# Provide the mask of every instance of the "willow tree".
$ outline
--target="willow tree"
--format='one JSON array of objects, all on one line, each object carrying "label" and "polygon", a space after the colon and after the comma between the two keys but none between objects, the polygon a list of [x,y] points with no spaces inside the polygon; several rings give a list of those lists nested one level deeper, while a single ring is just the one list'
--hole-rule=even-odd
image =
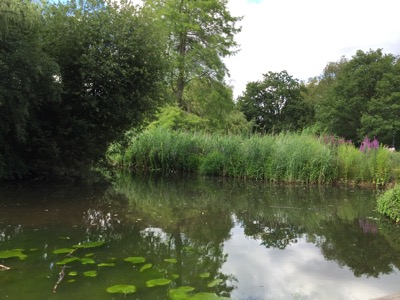
[{"label": "willow tree", "polygon": [[166,45],[166,53],[171,65],[169,80],[170,88],[179,106],[186,110],[190,110],[185,100],[185,89],[190,81],[194,79],[204,79],[222,82],[228,70],[221,58],[234,54],[238,46],[234,39],[235,34],[242,30],[236,25],[241,18],[232,16],[227,8],[227,0],[203,0],[199,1],[187,0],[144,0],[144,11],[151,14],[156,22],[159,22],[160,28],[164,33]]}]

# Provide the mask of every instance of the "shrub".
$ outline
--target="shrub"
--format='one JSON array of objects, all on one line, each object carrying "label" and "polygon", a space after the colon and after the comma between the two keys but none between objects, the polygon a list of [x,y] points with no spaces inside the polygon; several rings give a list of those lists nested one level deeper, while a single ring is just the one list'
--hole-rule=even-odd
[{"label": "shrub", "polygon": [[400,222],[400,185],[397,185],[393,188],[388,190],[378,198],[377,203],[377,211],[382,214],[387,216],[397,222]]}]

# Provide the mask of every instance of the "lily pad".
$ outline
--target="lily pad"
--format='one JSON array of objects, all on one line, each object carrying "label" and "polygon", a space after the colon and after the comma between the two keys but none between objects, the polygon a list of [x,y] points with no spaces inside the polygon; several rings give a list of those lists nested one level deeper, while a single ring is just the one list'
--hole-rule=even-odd
[{"label": "lily pad", "polygon": [[14,250],[10,250],[0,251],[0,259],[13,258],[19,258],[20,260],[24,260],[27,256],[26,254],[22,253],[23,249],[12,249]]},{"label": "lily pad", "polygon": [[84,256],[86,257],[91,257],[95,254],[93,253],[89,253]]},{"label": "lily pad", "polygon": [[126,294],[135,293],[136,291],[136,286],[132,285],[115,285],[107,288],[106,291],[109,293],[119,293]]},{"label": "lily pad", "polygon": [[53,254],[65,254],[70,253],[75,251],[77,249],[69,248],[59,248],[61,249],[57,249],[53,251]]},{"label": "lily pad", "polygon": [[163,260],[166,262],[173,263],[177,263],[177,259],[173,258],[168,258]]},{"label": "lily pad", "polygon": [[56,263],[58,265],[65,265],[72,262],[79,260],[79,258],[75,257],[69,257],[67,258],[66,258]]},{"label": "lily pad", "polygon": [[132,264],[136,264],[143,263],[145,262],[145,258],[143,257],[127,257],[129,258],[125,258],[124,261],[131,262]]},{"label": "lily pad", "polygon": [[68,283],[71,283],[76,282],[76,279],[70,279],[69,278]]},{"label": "lily pad", "polygon": [[83,273],[85,275],[83,276],[90,277],[96,277],[97,275],[97,271],[95,270],[90,270],[92,271],[87,271]]},{"label": "lily pad", "polygon": [[77,276],[78,273],[76,271],[72,271],[67,274],[70,276]]},{"label": "lily pad", "polygon": [[196,294],[192,297],[189,299],[196,300],[218,300],[227,299],[229,298],[220,297],[213,293],[208,293],[202,292],[204,293],[198,293]]},{"label": "lily pad", "polygon": [[99,262],[98,267],[113,267],[116,265],[113,263],[100,263]]},{"label": "lily pad", "polygon": [[179,278],[181,276],[178,274],[174,274],[176,273],[172,274],[172,278],[175,279]]},{"label": "lily pad", "polygon": [[161,286],[170,284],[172,281],[169,279],[163,278],[159,278],[157,279],[153,279],[146,282],[146,286],[149,287]]},{"label": "lily pad", "polygon": [[199,274],[199,277],[202,278],[209,278],[210,277],[210,273],[209,272],[206,272]]},{"label": "lily pad", "polygon": [[80,244],[74,245],[71,247],[77,248],[81,248],[85,249],[98,247],[103,245],[106,243],[103,241],[98,241],[94,242],[87,242]]},{"label": "lily pad", "polygon": [[80,259],[82,264],[84,265],[89,264],[94,264],[95,262],[92,258],[84,257],[86,258],[82,258]]},{"label": "lily pad", "polygon": [[140,272],[142,272],[146,270],[146,269],[150,269],[152,266],[152,264],[148,263],[150,264],[146,264],[141,267]]},{"label": "lily pad", "polygon": [[194,287],[186,286],[181,286],[180,288],[174,289],[169,290],[169,295],[172,300],[182,300],[191,299],[191,297],[188,293],[192,292],[195,288]]},{"label": "lily pad", "polygon": [[223,280],[221,279],[215,279],[206,285],[209,287],[214,287],[220,284]]}]

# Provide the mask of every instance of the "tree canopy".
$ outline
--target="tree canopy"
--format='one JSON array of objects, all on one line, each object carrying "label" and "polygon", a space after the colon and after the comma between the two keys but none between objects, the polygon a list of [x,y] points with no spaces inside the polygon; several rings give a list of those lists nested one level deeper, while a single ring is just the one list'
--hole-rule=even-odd
[{"label": "tree canopy", "polygon": [[312,118],[313,112],[311,106],[306,103],[303,98],[302,93],[305,89],[302,83],[298,80],[294,78],[285,71],[277,73],[275,72],[269,72],[263,75],[263,81],[249,82],[243,95],[238,98],[238,105],[240,109],[245,115],[248,120],[255,120],[255,130],[262,132],[279,132],[285,130],[295,130],[303,128],[308,124]]},{"label": "tree canopy", "polygon": [[[2,5],[7,10],[15,9],[15,13],[1,14],[3,30],[1,42],[1,89],[0,107],[2,115],[9,116],[1,120],[0,145],[2,149],[0,160],[1,176],[7,178],[27,176],[72,174],[102,158],[109,144],[122,135],[124,131],[141,123],[159,103],[159,84],[164,79],[163,49],[156,30],[127,0],[119,2],[96,0],[78,1],[74,0],[56,4],[46,4],[42,7],[36,6],[29,1],[7,0]],[[9,163],[11,155],[19,165]]]}]

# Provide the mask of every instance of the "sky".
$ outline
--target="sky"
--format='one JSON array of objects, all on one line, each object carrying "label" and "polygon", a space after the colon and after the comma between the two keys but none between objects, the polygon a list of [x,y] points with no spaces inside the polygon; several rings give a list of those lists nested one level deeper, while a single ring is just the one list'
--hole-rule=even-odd
[{"label": "sky", "polygon": [[236,36],[236,40],[240,45],[240,51],[234,56],[224,59],[231,76],[226,81],[233,86],[235,98],[244,92],[248,82],[262,80],[264,74],[269,71],[278,72],[285,70],[295,78],[306,81],[311,77],[320,75],[327,63],[337,61],[343,56],[350,58],[359,50],[367,51],[382,48],[384,53],[400,54],[400,25],[399,21],[400,1],[396,0],[251,0],[229,0],[228,8],[233,16],[244,16],[240,24],[243,30]]}]

